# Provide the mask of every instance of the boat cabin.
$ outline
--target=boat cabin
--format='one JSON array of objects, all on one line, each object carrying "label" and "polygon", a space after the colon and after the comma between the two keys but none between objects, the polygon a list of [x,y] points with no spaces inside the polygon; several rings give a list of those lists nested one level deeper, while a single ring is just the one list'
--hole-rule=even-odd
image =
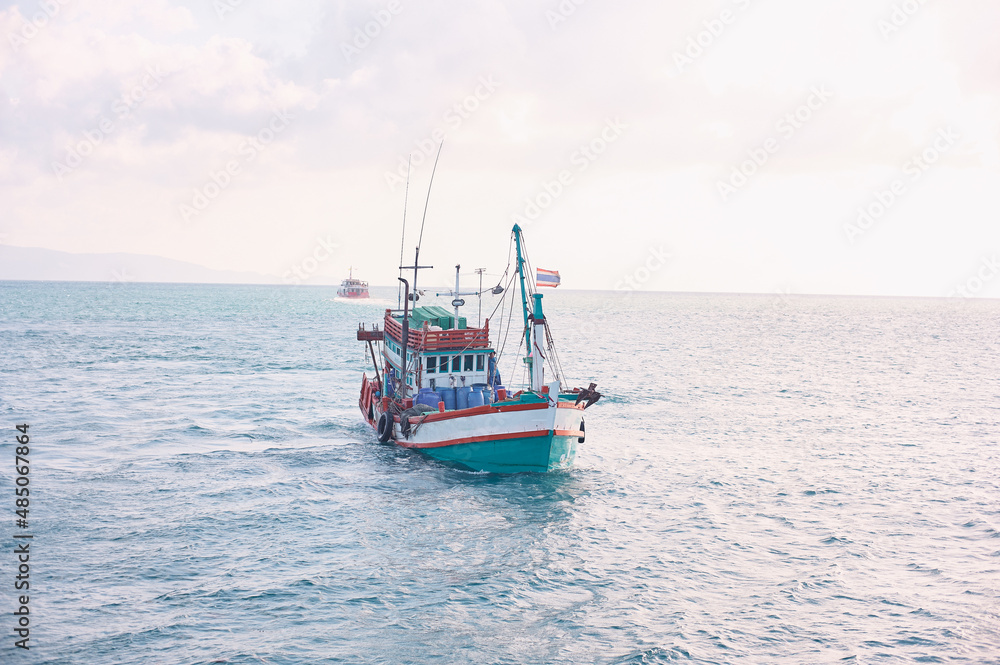
[{"label": "boat cabin", "polygon": [[369,297],[368,283],[359,279],[349,278],[342,281],[341,286],[338,292],[338,297]]},{"label": "boat cabin", "polygon": [[[406,378],[409,393],[416,394],[422,387],[434,390],[452,387],[472,386],[476,384],[487,384],[492,366],[491,356],[494,352],[489,340],[489,322],[482,328],[469,328],[465,317],[457,317],[440,306],[421,306],[409,311],[407,365],[411,369]],[[402,376],[402,312],[385,310],[384,359],[396,377]]]}]

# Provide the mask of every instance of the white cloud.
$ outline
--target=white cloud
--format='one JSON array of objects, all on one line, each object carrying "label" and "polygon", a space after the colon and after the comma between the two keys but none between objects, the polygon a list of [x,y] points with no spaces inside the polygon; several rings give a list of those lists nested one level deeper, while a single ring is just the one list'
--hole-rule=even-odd
[{"label": "white cloud", "polygon": [[[469,250],[455,240],[471,222],[503,239],[512,214],[612,117],[621,117],[630,127],[542,217],[535,232],[541,241],[569,251],[565,273],[579,286],[607,287],[626,266],[581,259],[605,250],[627,262],[631,246],[652,240],[676,246],[674,268],[659,273],[660,288],[773,291],[776,284],[796,284],[796,290],[926,292],[947,274],[895,255],[890,237],[920,257],[938,250],[950,271],[984,247],[1000,245],[995,223],[998,206],[989,190],[1000,167],[1000,63],[991,29],[1000,10],[988,1],[928,6],[889,40],[877,28],[891,4],[856,0],[819,6],[788,0],[749,4],[684,72],[677,73],[673,56],[725,9],[748,3],[653,2],[585,3],[553,28],[546,15],[558,2],[407,2],[351,62],[340,48],[387,3],[311,0],[264,7],[246,1],[220,19],[209,3],[109,0],[67,4],[21,48],[0,48],[0,194],[11,203],[0,231],[54,249],[159,253],[220,268],[275,272],[333,222],[343,228],[342,244],[375,267],[384,253],[365,240],[373,228],[387,237],[396,233],[403,195],[386,187],[384,174],[442,125],[447,111],[474,91],[481,77],[495,77],[500,86],[456,127],[449,126],[427,234],[446,263],[471,250],[478,261],[502,261],[486,246]],[[963,140],[859,250],[842,243],[842,224],[942,126],[956,126]],[[266,126],[275,108],[292,112],[295,122],[244,170],[192,226],[180,226],[176,208]],[[720,202],[715,183],[765,140],[778,135],[781,118],[801,105],[814,86],[828,86],[834,97],[795,132],[729,204]],[[98,127],[103,117],[115,124],[78,169],[58,181],[51,166]],[[19,31],[37,5],[20,3],[0,12],[0,33]],[[430,159],[414,172],[414,192],[425,193]],[[392,270],[371,267],[372,280],[392,282]],[[955,215],[962,214],[962,236],[935,237],[952,232]],[[121,100],[136,102],[124,116],[114,110]],[[150,67],[161,80],[148,87]]]}]

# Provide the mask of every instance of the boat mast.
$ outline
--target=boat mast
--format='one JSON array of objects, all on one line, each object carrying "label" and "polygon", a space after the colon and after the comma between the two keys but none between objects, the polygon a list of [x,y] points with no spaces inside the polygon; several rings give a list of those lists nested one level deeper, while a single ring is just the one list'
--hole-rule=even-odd
[{"label": "boat mast", "polygon": [[531,332],[528,324],[529,312],[527,301],[527,294],[525,285],[524,264],[525,262],[522,256],[521,239],[521,230],[519,225],[515,224],[513,228],[515,239],[517,258],[517,269],[520,282],[522,306],[527,346],[530,350],[530,336]]},{"label": "boat mast", "polygon": [[455,320],[454,327],[456,330],[458,326],[459,310],[459,305],[458,305],[460,290],[459,286],[460,278],[460,264],[455,266],[456,270],[455,295],[452,303],[454,310],[454,316]]},{"label": "boat mast", "polygon": [[477,294],[479,303],[478,310],[478,327],[482,328],[482,319],[481,315],[482,311],[482,278],[486,268],[478,268],[474,271],[479,275],[479,289]]},{"label": "boat mast", "polygon": [[[411,297],[415,308],[419,295],[417,288],[418,269],[430,269],[434,266],[419,266],[419,254],[432,185],[443,142],[439,146],[431,176],[417,244],[415,248],[415,257],[413,266],[400,266],[399,270],[412,268],[414,272],[412,292],[407,294],[405,298],[402,326],[403,331],[401,343],[402,352],[400,360],[402,376],[402,385],[401,392],[402,398],[406,398],[408,367],[408,334],[409,330],[408,313],[408,307]],[[410,285],[400,277],[398,281],[402,282],[407,291],[411,289]]]},{"label": "boat mast", "polygon": [[402,369],[402,375],[399,393],[401,400],[406,398],[407,392],[407,383],[406,378],[407,360],[406,362],[408,336],[409,332],[408,317],[409,312],[408,308],[409,300],[409,285],[405,279],[400,277],[399,280],[402,284],[405,292],[403,317],[402,324],[402,352],[400,365]]},{"label": "boat mast", "polygon": [[517,253],[517,268],[520,282],[526,346],[529,355],[525,359],[531,379],[531,389],[540,393],[543,379],[542,374],[544,363],[544,356],[540,348],[540,336],[544,339],[544,317],[542,313],[541,294],[533,294],[534,304],[534,311],[530,316],[535,324],[535,347],[532,346],[532,327],[529,323],[529,310],[524,268],[525,263],[522,250],[522,233],[519,225],[515,224],[513,228]]},{"label": "boat mast", "polygon": [[[422,242],[422,238],[431,191],[435,174],[443,144],[442,142],[439,147],[433,167],[429,183],[428,188],[418,241],[415,249],[414,274],[412,289],[413,300],[415,304],[419,297],[417,286],[417,282],[418,270],[420,269],[419,262],[419,253]],[[432,266],[428,266],[425,268],[432,268]]]},{"label": "boat mast", "polygon": [[535,332],[533,346],[531,350],[531,389],[537,393],[541,393],[544,382],[544,370],[545,352],[542,347],[545,334],[546,323],[542,309],[542,294],[532,294],[534,301],[534,310],[532,319]]},{"label": "boat mast", "polygon": [[[408,195],[408,189],[410,173],[411,155],[408,155],[408,161],[406,187],[404,191],[404,207],[402,227],[400,255],[399,264],[400,266],[398,278],[402,278],[402,270],[403,256],[405,241],[405,230]],[[398,293],[397,298],[397,309],[401,308],[402,291],[401,286],[397,288]]]}]

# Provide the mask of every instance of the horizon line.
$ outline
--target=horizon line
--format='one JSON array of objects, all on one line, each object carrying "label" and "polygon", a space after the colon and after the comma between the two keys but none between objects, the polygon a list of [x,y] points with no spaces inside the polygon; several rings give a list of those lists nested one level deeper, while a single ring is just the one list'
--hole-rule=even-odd
[{"label": "horizon line", "polygon": [[[603,293],[623,295],[636,294],[655,294],[685,296],[704,296],[708,295],[727,296],[751,296],[781,298],[868,298],[967,301],[1000,301],[1000,297],[978,296],[970,298],[954,296],[863,294],[841,293],[797,293],[748,291],[744,292],[732,291],[671,291],[647,289],[567,289],[562,292],[583,293]],[[289,288],[339,288],[339,284],[315,284],[301,283],[297,284],[266,282],[186,282],[129,280],[125,281],[113,280],[86,280],[0,279],[0,284],[9,283],[90,284],[112,286],[140,285],[197,286],[263,286]],[[395,285],[370,285],[370,288],[395,289]]]}]

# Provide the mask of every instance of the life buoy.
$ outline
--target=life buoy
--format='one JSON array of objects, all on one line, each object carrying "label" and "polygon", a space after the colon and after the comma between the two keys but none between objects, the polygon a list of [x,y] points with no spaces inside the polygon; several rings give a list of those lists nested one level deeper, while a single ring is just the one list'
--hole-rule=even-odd
[{"label": "life buoy", "polygon": [[387,412],[383,412],[380,416],[377,425],[377,434],[379,442],[384,443],[388,442],[392,438],[393,432],[393,417]]},{"label": "life buoy", "polygon": [[578,443],[582,443],[581,444],[585,442],[585,424],[583,419],[581,419],[580,430],[583,434],[582,436],[578,437]]}]

